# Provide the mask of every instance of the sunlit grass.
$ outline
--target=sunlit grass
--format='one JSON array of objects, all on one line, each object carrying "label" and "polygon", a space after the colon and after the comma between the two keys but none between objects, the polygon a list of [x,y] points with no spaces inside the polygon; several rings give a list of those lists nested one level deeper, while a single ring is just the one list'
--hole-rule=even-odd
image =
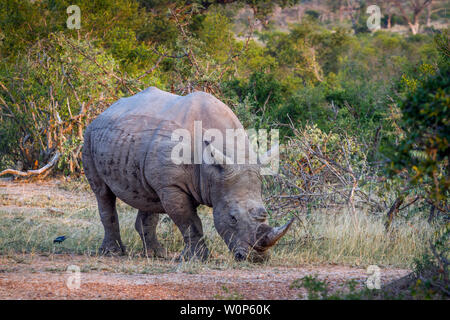
[{"label": "sunlit grass", "polygon": [[[380,266],[391,266],[409,268],[415,259],[423,253],[432,234],[432,229],[425,219],[417,217],[409,220],[400,217],[396,218],[389,232],[384,229],[384,217],[360,211],[354,215],[349,211],[343,210],[314,211],[306,216],[300,216],[286,236],[271,250],[271,259],[263,264],[267,266],[285,266],[294,267],[316,264],[337,264],[363,267],[374,264]],[[103,228],[99,218],[95,199],[91,193],[86,193],[85,183],[60,185],[60,191],[51,192],[47,195],[31,194],[16,198],[7,192],[0,192],[0,254],[10,254],[33,253],[50,256],[61,253],[75,254],[96,257],[103,238]],[[223,269],[234,268],[252,268],[256,265],[249,262],[236,262],[214,227],[211,209],[202,206],[197,211],[202,219],[206,242],[210,251],[210,257],[207,262],[187,261],[180,265],[174,261],[185,245],[179,231],[167,215],[161,215],[158,230],[159,240],[169,254],[168,259],[162,260],[150,257],[142,257],[142,242],[134,226],[137,211],[118,200],[117,208],[120,222],[122,239],[127,248],[127,256],[119,258],[112,269],[119,272],[130,272],[147,273],[153,270],[171,270],[175,272],[197,272],[203,268]],[[53,239],[61,235],[67,236],[67,240],[60,244],[54,244]]]},{"label": "sunlit grass", "polygon": [[361,212],[353,216],[350,212],[330,213],[317,213],[304,220],[304,225],[297,225],[293,233],[284,239],[283,243],[277,246],[272,263],[283,262],[296,265],[304,263],[327,263],[360,266],[374,265],[385,266],[410,267],[414,260],[426,249],[427,242],[433,231],[426,221],[421,220],[408,222],[399,220],[388,233],[384,228],[384,218]]},{"label": "sunlit grass", "polygon": [[[431,229],[426,221],[397,221],[390,232],[386,232],[383,223],[383,218],[360,212],[354,216],[349,212],[318,212],[302,218],[302,222],[297,221],[289,232],[272,251],[272,258],[264,264],[271,266],[289,266],[293,267],[309,264],[338,264],[360,266],[375,264],[381,266],[409,267],[415,258],[422,253],[431,234]],[[49,202],[39,209],[31,199],[29,208],[0,208],[0,252],[4,254],[9,252],[50,254],[67,253],[95,256],[103,239],[103,230],[95,204],[73,204],[72,210],[46,210],[45,206],[58,207],[58,203]],[[221,269],[253,267],[249,262],[235,262],[227,247],[214,228],[211,212],[209,208],[201,207],[198,212],[202,218],[206,241],[212,257],[205,263],[194,261],[184,263],[181,267],[174,264],[175,271],[195,272],[204,267]],[[122,239],[127,248],[128,258],[124,268],[145,273],[145,268],[141,267],[131,268],[129,262],[135,260],[138,266],[143,260],[145,265],[159,263],[160,260],[150,258],[142,260],[138,255],[142,252],[142,243],[134,227],[136,210],[120,202],[118,208]],[[184,246],[180,232],[166,215],[161,215],[158,231],[160,241],[169,253],[169,261],[174,259]],[[61,244],[54,244],[53,239],[60,235],[66,235],[67,239]]]}]

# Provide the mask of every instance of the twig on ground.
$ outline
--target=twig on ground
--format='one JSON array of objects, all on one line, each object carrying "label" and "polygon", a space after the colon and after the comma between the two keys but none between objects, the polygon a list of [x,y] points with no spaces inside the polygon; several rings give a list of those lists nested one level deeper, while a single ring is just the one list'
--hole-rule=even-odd
[{"label": "twig on ground", "polygon": [[56,152],[49,162],[46,165],[39,169],[35,170],[29,170],[25,172],[17,170],[11,169],[7,169],[1,172],[0,171],[0,176],[8,174],[24,177],[37,176],[43,174],[53,167],[57,162],[60,156],[60,152]]}]

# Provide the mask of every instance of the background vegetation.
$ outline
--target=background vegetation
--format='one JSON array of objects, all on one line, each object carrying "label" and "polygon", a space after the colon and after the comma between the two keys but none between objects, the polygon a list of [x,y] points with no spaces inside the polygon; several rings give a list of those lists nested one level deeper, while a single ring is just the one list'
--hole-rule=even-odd
[{"label": "background vegetation", "polygon": [[[118,98],[131,95],[151,85],[182,95],[197,90],[209,92],[228,104],[246,127],[280,128],[284,145],[280,175],[265,181],[265,193],[272,220],[285,220],[295,215],[311,230],[335,233],[323,218],[323,211],[342,212],[339,225],[353,231],[346,245],[364,248],[359,237],[369,232],[370,237],[390,237],[391,231],[418,244],[416,254],[423,254],[430,248],[427,263],[443,270],[430,286],[436,291],[443,286],[448,295],[449,155],[450,127],[448,1],[373,1],[382,8],[381,29],[371,32],[367,27],[367,1],[283,0],[274,1],[126,0],[44,0],[38,1],[5,0],[0,3],[0,169],[12,168],[23,171],[37,169],[48,163],[56,152],[61,155],[54,173],[76,176],[82,174],[81,151],[84,129],[89,122]],[[81,10],[81,26],[80,30],[67,28],[67,6],[77,4]],[[374,257],[395,264],[402,264],[399,259],[379,258],[387,253],[398,258],[406,252],[389,246],[363,261],[370,262]],[[333,261],[336,247],[322,243],[321,251]],[[409,234],[404,228],[405,223],[415,225],[418,233]],[[383,247],[387,243],[373,241]]]}]

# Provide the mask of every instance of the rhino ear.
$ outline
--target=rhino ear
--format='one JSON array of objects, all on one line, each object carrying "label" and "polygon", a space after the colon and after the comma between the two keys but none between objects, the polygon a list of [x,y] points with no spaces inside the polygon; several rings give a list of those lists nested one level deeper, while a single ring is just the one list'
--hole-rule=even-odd
[{"label": "rhino ear", "polygon": [[230,164],[232,163],[232,159],[223,154],[221,151],[214,147],[212,143],[209,141],[204,140],[204,144],[205,143],[207,147],[207,151],[205,155],[205,162],[209,164],[214,164],[219,166],[223,169],[226,164]]}]

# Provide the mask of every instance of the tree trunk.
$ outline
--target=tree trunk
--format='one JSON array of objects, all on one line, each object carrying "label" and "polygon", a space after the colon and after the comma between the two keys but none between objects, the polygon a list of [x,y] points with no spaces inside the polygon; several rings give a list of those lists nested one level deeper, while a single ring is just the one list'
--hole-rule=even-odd
[{"label": "tree trunk", "polygon": [[426,25],[427,27],[431,27],[431,3],[427,8],[427,16]]},{"label": "tree trunk", "polygon": [[409,23],[409,26],[411,31],[413,35],[415,35],[419,32],[418,31],[419,26],[418,25]]},{"label": "tree trunk", "polygon": [[297,19],[299,23],[301,22],[303,14],[303,10],[304,11],[302,6],[300,4],[297,9]]},{"label": "tree trunk", "polygon": [[393,218],[398,212],[400,207],[403,203],[405,198],[404,195],[400,195],[394,202],[387,214],[387,220],[385,224],[386,231],[387,230],[388,230],[392,222]]},{"label": "tree trunk", "polygon": [[433,221],[435,214],[435,210],[436,208],[434,204],[431,206],[430,213],[428,219],[428,223],[431,223]]},{"label": "tree trunk", "polygon": [[432,0],[425,0],[422,4],[418,1],[410,1],[411,5],[411,9],[413,16],[412,22],[409,16],[405,11],[402,5],[400,0],[395,0],[395,4],[400,11],[402,16],[406,19],[409,27],[412,33],[412,34],[416,35],[419,32],[420,28],[420,22],[419,20],[420,16],[425,8],[429,8],[432,2]]},{"label": "tree trunk", "polygon": [[410,20],[408,23],[409,26],[413,35],[414,35],[418,34],[420,26],[419,22],[419,18],[418,15],[414,15],[414,22],[413,24]]}]

